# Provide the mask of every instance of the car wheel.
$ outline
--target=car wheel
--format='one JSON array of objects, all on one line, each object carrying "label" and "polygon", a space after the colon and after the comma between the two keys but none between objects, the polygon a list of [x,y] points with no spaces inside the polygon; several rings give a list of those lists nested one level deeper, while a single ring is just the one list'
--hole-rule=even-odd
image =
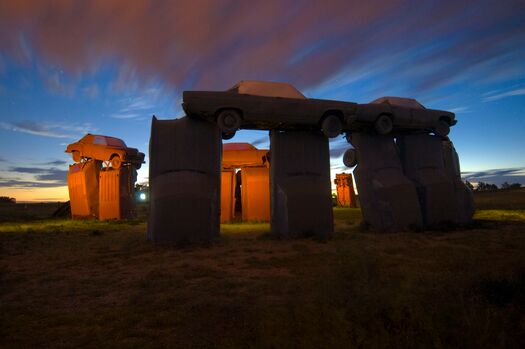
[{"label": "car wheel", "polygon": [[342,133],[342,125],[341,121],[337,116],[333,115],[327,115],[323,120],[321,126],[324,135],[328,138],[332,138],[336,137],[340,134]]},{"label": "car wheel", "polygon": [[231,133],[228,133],[222,132],[222,139],[224,140],[228,140],[234,137],[235,136],[235,132]]},{"label": "car wheel", "polygon": [[80,152],[78,151],[73,151],[72,154],[72,158],[74,162],[78,163],[80,162],[82,157]]},{"label": "car wheel", "polygon": [[242,120],[240,114],[236,111],[231,109],[227,109],[220,112],[217,118],[217,123],[222,132],[228,134],[233,134],[240,128]]},{"label": "car wheel", "polygon": [[141,163],[137,163],[135,166],[135,169],[138,170],[141,168],[142,164]]},{"label": "car wheel", "polygon": [[121,167],[122,163],[121,159],[119,155],[115,155],[110,159],[111,165],[114,169],[119,169]]},{"label": "car wheel", "polygon": [[450,126],[446,121],[442,120],[440,120],[437,124],[434,129],[434,133],[439,136],[444,137],[448,136],[448,135],[450,131]]},{"label": "car wheel", "polygon": [[392,120],[388,115],[382,114],[377,119],[374,123],[374,128],[378,134],[383,135],[389,134],[392,130],[393,128],[393,124]]},{"label": "car wheel", "polygon": [[357,154],[356,150],[351,148],[346,150],[343,156],[343,162],[345,166],[349,167],[353,167],[357,165]]}]

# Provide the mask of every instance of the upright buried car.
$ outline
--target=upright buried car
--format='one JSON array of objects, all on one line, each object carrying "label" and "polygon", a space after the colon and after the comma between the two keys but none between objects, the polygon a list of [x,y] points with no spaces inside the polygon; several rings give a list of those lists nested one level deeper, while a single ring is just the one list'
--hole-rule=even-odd
[{"label": "upright buried car", "polygon": [[110,162],[112,167],[117,169],[121,167],[122,163],[131,163],[135,165],[136,169],[139,169],[144,161],[144,153],[140,152],[135,148],[130,148],[120,139],[113,137],[98,135],[87,134],[76,142],[68,145],[65,152],[72,154],[72,157],[75,162],[79,162],[84,158],[89,158],[97,160],[106,161]]},{"label": "upright buried car", "polygon": [[183,91],[183,109],[189,117],[200,117],[217,123],[223,133],[223,137],[227,139],[232,137],[239,128],[250,129],[321,129],[326,136],[332,138],[342,133],[346,118],[354,114],[356,103],[326,100],[308,99],[292,86],[285,83],[254,81],[242,81],[227,91]]}]

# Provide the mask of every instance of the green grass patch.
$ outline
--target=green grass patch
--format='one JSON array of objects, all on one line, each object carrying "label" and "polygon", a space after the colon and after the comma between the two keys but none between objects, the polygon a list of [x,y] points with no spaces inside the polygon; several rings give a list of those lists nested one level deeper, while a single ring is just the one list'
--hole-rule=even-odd
[{"label": "green grass patch", "polygon": [[525,221],[525,210],[504,210],[498,209],[500,210],[478,210],[475,214],[474,219],[483,220],[506,221]]},{"label": "green grass patch", "polygon": [[250,222],[246,223],[221,224],[221,234],[229,235],[244,234],[265,234],[269,233],[270,229],[269,223],[259,223]]}]

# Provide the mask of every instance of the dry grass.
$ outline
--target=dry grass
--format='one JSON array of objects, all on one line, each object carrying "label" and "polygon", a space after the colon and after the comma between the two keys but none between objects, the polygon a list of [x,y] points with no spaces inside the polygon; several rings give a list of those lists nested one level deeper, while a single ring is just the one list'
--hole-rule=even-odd
[{"label": "dry grass", "polygon": [[479,211],[474,225],[467,229],[445,232],[376,234],[359,231],[359,209],[335,209],[336,231],[333,238],[323,242],[308,239],[282,240],[271,238],[268,224],[224,224],[220,241],[209,247],[180,249],[155,247],[145,239],[145,223],[139,221],[127,223],[78,222],[63,220],[0,224],[0,347],[177,348],[202,347],[253,348],[452,347],[522,347],[525,340],[525,218],[522,211]]},{"label": "dry grass", "polygon": [[502,190],[481,192],[475,192],[474,198],[477,209],[484,210],[491,209],[514,210],[525,210],[525,187],[523,188]]},{"label": "dry grass", "polygon": [[0,223],[4,222],[23,221],[37,220],[41,219],[45,219],[51,216],[56,209],[62,204],[60,203],[24,203],[12,204],[0,203]]}]

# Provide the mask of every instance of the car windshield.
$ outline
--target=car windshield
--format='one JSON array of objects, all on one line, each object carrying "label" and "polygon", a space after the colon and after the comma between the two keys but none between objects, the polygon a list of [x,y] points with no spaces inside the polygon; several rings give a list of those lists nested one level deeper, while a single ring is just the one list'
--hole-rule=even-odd
[{"label": "car windshield", "polygon": [[292,86],[288,84],[284,83],[273,82],[255,81],[242,81],[237,84],[231,88],[226,91],[241,94],[245,94],[269,97],[281,97],[285,98],[306,99],[304,95]]}]

